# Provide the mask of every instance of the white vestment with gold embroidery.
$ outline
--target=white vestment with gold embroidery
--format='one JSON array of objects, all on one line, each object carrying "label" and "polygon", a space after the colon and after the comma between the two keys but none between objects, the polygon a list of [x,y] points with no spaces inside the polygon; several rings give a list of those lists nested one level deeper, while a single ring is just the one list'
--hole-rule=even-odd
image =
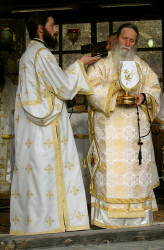
[{"label": "white vestment with gold embroidery", "polygon": [[65,103],[65,100],[72,99],[76,93],[88,94],[92,93],[89,81],[81,61],[77,61],[68,68],[64,73],[58,65],[54,56],[41,42],[31,41],[26,51],[20,61],[19,83],[16,100],[15,121],[15,139],[16,161],[13,175],[11,195],[11,206],[10,219],[11,223],[10,234],[15,235],[24,235],[50,233],[54,233],[68,231],[89,229],[89,224],[85,192],[82,177],[78,155]]},{"label": "white vestment with gold embroidery", "polygon": [[[100,158],[101,168],[97,167],[95,174],[92,180],[91,193],[92,194],[91,201],[92,205],[91,216],[91,223],[100,227],[109,228],[139,226],[150,225],[152,222],[152,202],[156,205],[153,188],[159,184],[157,169],[155,164],[152,164],[152,156],[151,151],[152,145],[151,132],[147,136],[142,138],[143,145],[141,146],[142,154],[142,164],[139,165],[138,155],[139,151],[138,138],[137,110],[135,106],[116,105],[116,100],[117,96],[124,94],[118,83],[118,71],[113,62],[112,52],[110,52],[108,57],[100,60],[88,69],[88,75],[93,87],[94,94],[88,97],[90,108],[89,114],[90,120],[90,136],[97,144],[97,154],[95,146],[95,155]],[[147,100],[150,114],[152,121],[159,109],[160,87],[157,76],[143,60],[135,55],[135,61],[140,65],[142,76],[142,80],[137,89],[130,92],[131,95],[145,92]],[[141,136],[145,135],[149,132],[150,126],[146,112],[146,104],[139,107],[140,129]],[[94,159],[94,166],[97,166]]]}]

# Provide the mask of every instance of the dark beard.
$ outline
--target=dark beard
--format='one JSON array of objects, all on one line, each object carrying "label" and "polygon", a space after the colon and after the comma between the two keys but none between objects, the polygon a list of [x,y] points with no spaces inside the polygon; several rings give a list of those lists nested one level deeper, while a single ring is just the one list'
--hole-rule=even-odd
[{"label": "dark beard", "polygon": [[46,44],[47,47],[55,49],[57,47],[58,43],[57,38],[57,33],[53,38],[51,35],[44,27],[43,39]]}]

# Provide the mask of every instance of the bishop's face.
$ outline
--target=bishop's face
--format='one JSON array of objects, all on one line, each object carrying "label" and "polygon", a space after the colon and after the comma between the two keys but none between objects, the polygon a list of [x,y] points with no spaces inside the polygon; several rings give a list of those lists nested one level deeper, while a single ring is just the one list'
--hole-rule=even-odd
[{"label": "bishop's face", "polygon": [[49,17],[47,22],[44,28],[43,39],[47,46],[51,48],[53,48],[57,46],[58,40],[57,42],[58,31],[57,27],[55,25],[54,19],[51,17]]},{"label": "bishop's face", "polygon": [[127,52],[129,51],[135,46],[137,38],[137,33],[131,28],[126,27],[122,29],[120,34],[118,38],[118,43],[123,54],[129,53]]}]

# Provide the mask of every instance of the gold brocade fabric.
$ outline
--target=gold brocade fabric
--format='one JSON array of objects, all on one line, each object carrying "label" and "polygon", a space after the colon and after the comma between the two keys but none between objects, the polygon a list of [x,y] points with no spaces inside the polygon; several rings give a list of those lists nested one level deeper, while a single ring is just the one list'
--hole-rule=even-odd
[{"label": "gold brocade fabric", "polygon": [[[99,61],[88,69],[88,75],[94,87],[94,94],[89,96],[88,100],[91,108],[89,112],[94,112],[94,136],[97,142],[102,168],[102,170],[97,170],[94,180],[94,192],[92,192],[92,223],[98,226],[107,227],[116,227],[150,225],[152,221],[152,200],[154,200],[152,192],[152,188],[158,184],[156,165],[152,163],[152,146],[151,133],[142,139],[143,144],[141,148],[142,152],[142,164],[139,165],[138,155],[139,151],[138,138],[137,110],[135,106],[122,106],[116,105],[116,96],[121,94],[119,88],[117,71],[114,66],[111,52],[108,57]],[[140,65],[142,72],[142,83],[137,89],[129,94],[145,93],[149,96],[149,100],[148,104],[150,116],[153,118],[159,109],[159,104],[160,88],[157,76],[149,67],[145,62],[135,57],[136,62]],[[144,107],[139,107],[140,129],[141,136],[145,135],[149,132],[150,126],[147,116],[146,108],[143,104]]]}]

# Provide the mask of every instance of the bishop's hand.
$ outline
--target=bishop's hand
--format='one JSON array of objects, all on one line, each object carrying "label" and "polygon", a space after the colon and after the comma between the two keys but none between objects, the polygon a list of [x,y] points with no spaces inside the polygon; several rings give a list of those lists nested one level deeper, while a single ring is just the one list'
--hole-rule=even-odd
[{"label": "bishop's hand", "polygon": [[144,99],[144,95],[142,94],[136,94],[134,95],[135,97],[135,103],[138,107],[139,106],[143,103]]}]

